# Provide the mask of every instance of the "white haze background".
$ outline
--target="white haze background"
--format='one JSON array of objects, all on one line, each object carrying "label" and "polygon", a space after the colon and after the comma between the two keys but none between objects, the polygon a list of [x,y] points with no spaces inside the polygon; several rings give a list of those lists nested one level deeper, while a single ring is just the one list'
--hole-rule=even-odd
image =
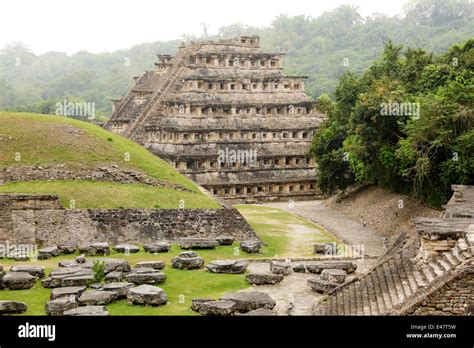
[{"label": "white haze background", "polygon": [[59,51],[71,54],[83,50],[95,53],[123,49],[145,42],[162,41],[178,39],[185,34],[200,36],[203,32],[202,22],[207,24],[209,34],[216,34],[220,27],[236,23],[259,27],[269,26],[274,18],[281,14],[317,17],[325,11],[335,8],[342,4],[348,4],[358,7],[361,14],[365,16],[374,13],[383,13],[389,15],[400,13],[403,5],[407,0],[288,0],[1,0],[0,5],[0,49],[10,42],[22,42],[37,55],[50,51]]}]

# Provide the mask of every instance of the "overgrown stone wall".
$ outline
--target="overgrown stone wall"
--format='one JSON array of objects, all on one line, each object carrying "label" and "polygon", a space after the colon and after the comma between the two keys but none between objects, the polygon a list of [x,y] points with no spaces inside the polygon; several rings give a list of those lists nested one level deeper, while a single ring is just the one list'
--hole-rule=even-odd
[{"label": "overgrown stone wall", "polygon": [[10,182],[22,182],[40,180],[52,181],[59,180],[90,180],[94,181],[118,183],[129,184],[141,184],[149,186],[154,186],[170,188],[183,191],[190,191],[184,186],[153,178],[144,173],[128,168],[122,168],[116,165],[103,165],[92,168],[80,169],[73,169],[61,164],[55,165],[31,166],[18,165],[7,167],[0,169],[0,184]]},{"label": "overgrown stone wall", "polygon": [[19,243],[35,243],[41,245],[57,244],[74,241],[79,242],[106,241],[112,243],[125,242],[144,243],[163,239],[172,240],[184,237],[215,237],[220,234],[228,234],[233,236],[238,240],[256,238],[256,234],[239,212],[232,208],[206,209],[74,209],[31,207],[25,207],[21,209],[7,209],[5,204],[0,209],[0,215],[8,217],[0,221],[0,240]]}]

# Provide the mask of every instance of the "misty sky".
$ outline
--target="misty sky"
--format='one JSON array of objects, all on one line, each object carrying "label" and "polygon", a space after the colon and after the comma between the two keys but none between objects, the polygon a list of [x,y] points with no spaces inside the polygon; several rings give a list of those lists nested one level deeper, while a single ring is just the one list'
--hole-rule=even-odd
[{"label": "misty sky", "polygon": [[225,0],[5,0],[1,0],[0,5],[0,48],[10,42],[21,41],[37,54],[49,51],[61,51],[71,54],[81,50],[86,50],[94,53],[129,48],[136,44],[161,40],[179,39],[182,34],[202,35],[202,23],[209,24],[208,33],[214,35],[221,26],[237,23],[260,27],[269,26],[274,18],[280,14],[316,16],[343,3],[358,6],[361,14],[365,16],[375,12],[393,15],[401,12],[402,6],[409,0]]}]

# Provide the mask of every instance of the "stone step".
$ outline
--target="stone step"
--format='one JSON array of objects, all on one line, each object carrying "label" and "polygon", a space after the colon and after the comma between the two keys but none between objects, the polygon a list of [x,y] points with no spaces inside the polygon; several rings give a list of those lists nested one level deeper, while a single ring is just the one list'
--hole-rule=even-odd
[{"label": "stone step", "polygon": [[[389,261],[389,262],[392,275],[398,295],[398,300],[397,304],[399,304],[405,300],[406,298],[410,296],[410,291],[408,284],[406,283],[406,279],[403,279],[403,276],[400,275],[400,270],[396,263],[397,255],[394,255],[396,256]],[[405,287],[408,287],[406,291]]]},{"label": "stone step", "polygon": [[380,266],[375,269],[377,273],[377,275],[381,291],[381,295],[384,301],[385,309],[385,311],[389,311],[393,306],[389,289],[384,275],[384,271],[382,267]]},{"label": "stone step", "polygon": [[432,258],[428,263],[428,265],[432,271],[433,275],[434,273],[434,278],[436,278],[443,275],[445,272],[437,262],[435,258]]},{"label": "stone step", "polygon": [[369,300],[368,291],[367,278],[365,277],[360,280],[360,287],[362,300],[363,308],[363,315],[371,315],[371,309]]},{"label": "stone step", "polygon": [[426,284],[422,279],[418,272],[416,275],[415,272],[414,266],[410,258],[405,254],[409,253],[407,251],[403,251],[403,256],[402,263],[403,269],[404,269],[409,281],[412,293],[413,295],[417,292],[419,287],[424,287]]},{"label": "stone step", "polygon": [[345,311],[345,307],[344,294],[342,290],[338,290],[336,295],[337,307],[337,311],[338,315],[343,315]]},{"label": "stone step", "polygon": [[398,303],[399,299],[399,297],[395,284],[393,280],[392,274],[389,267],[389,261],[385,262],[382,267],[387,285],[388,291],[392,305],[390,308],[394,306]]},{"label": "stone step", "polygon": [[430,265],[425,264],[420,267],[421,272],[420,272],[424,277],[425,280],[427,284],[430,284],[434,279],[435,278],[429,266]]},{"label": "stone step", "polygon": [[399,274],[402,284],[404,288],[405,294],[407,298],[411,297],[416,291],[417,286],[412,274],[412,272],[408,271],[407,270],[407,269],[403,263],[404,260],[401,257],[396,260],[396,263]]},{"label": "stone step", "polygon": [[380,312],[378,306],[378,304],[374,289],[374,284],[373,284],[371,275],[368,275],[364,278],[366,279],[367,287],[368,297],[370,308],[370,315],[378,315]]},{"label": "stone step", "polygon": [[336,300],[336,296],[331,296],[331,305],[330,309],[331,309],[330,313],[327,314],[332,315],[337,315],[338,313],[337,309],[338,309],[337,303]]},{"label": "stone step", "polygon": [[377,302],[379,313],[382,314],[386,311],[385,302],[383,295],[383,292],[378,279],[378,275],[376,271],[374,269],[374,271],[370,273],[371,278],[374,285],[374,296]]},{"label": "stone step", "polygon": [[446,262],[447,262],[453,267],[457,266],[460,263],[458,259],[453,256],[452,253],[448,252],[444,252],[446,253],[443,253],[443,257],[445,258]]},{"label": "stone step", "polygon": [[440,256],[436,258],[436,262],[444,269],[444,272],[449,272],[453,268],[446,260],[443,256]]},{"label": "stone step", "polygon": [[426,278],[421,272],[417,270],[413,270],[412,274],[418,286],[418,287],[425,288],[428,284]]},{"label": "stone step", "polygon": [[363,293],[365,288],[364,287],[362,282],[360,281],[359,280],[356,284],[356,288],[357,308],[357,315],[360,316],[364,315],[364,306],[365,306],[364,302],[364,298]]},{"label": "stone step", "polygon": [[348,286],[347,286],[343,288],[344,297],[345,305],[345,314],[347,315],[351,314],[353,305],[352,306],[351,300],[350,291]]},{"label": "stone step", "polygon": [[456,246],[454,249],[453,247],[451,254],[456,261],[457,259],[458,263],[461,263],[465,261],[465,260],[464,256],[459,251]]},{"label": "stone step", "polygon": [[458,249],[461,253],[468,250],[469,248],[469,247],[465,239],[463,238],[459,238],[457,243],[457,247]]}]

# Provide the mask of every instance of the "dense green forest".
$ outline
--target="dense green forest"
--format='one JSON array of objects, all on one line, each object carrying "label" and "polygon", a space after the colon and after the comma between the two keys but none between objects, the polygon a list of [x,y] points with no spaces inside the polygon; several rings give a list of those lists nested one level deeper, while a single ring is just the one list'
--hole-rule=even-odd
[{"label": "dense green forest", "polygon": [[[406,5],[402,14],[395,16],[376,14],[363,18],[353,6],[344,5],[316,17],[280,15],[268,28],[254,28],[236,24],[221,28],[218,35],[205,39],[215,39],[244,34],[260,35],[263,50],[287,52],[285,73],[308,75],[307,90],[315,98],[324,93],[333,95],[339,78],[347,71],[361,73],[375,61],[387,41],[412,47],[419,47],[429,52],[440,53],[453,44],[462,42],[474,36],[474,5],[467,0],[413,0]],[[107,116],[111,110],[111,99],[124,95],[133,83],[132,77],[139,75],[146,69],[152,69],[158,53],[174,53],[182,40],[197,40],[202,38],[184,37],[177,41],[144,43],[125,50],[96,54],[80,52],[70,56],[60,52],[50,52],[40,55],[33,54],[23,44],[13,43],[4,48],[0,53],[0,109],[55,113],[55,103],[65,101],[95,103],[98,116]]]},{"label": "dense green forest", "polygon": [[328,114],[328,119],[318,131],[313,141],[311,150],[318,164],[320,186],[323,191],[330,193],[356,183],[374,183],[392,190],[412,195],[435,207],[447,202],[451,194],[450,185],[455,184],[474,184],[474,38],[461,45],[454,45],[446,53],[439,55],[430,54],[420,49],[405,48],[389,41],[385,46],[381,58],[372,64],[366,72],[360,75],[345,72],[336,88],[334,102],[327,94],[320,97],[320,107]]}]

